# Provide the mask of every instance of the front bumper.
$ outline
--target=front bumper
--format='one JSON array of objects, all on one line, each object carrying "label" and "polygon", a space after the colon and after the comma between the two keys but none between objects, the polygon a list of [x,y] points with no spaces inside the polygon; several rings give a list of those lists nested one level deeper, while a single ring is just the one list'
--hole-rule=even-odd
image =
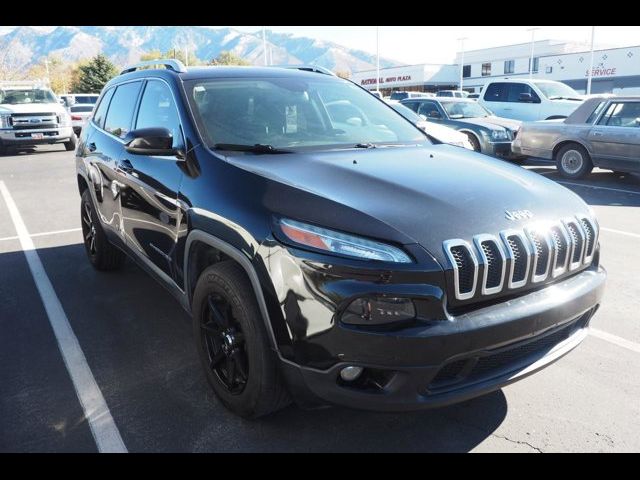
[{"label": "front bumper", "polygon": [[[377,332],[353,329],[338,323],[334,328],[348,330],[352,333],[348,342],[341,340],[343,346],[353,345],[354,355],[345,348],[340,361],[326,369],[319,369],[286,360],[282,360],[282,367],[293,395],[301,405],[338,404],[362,409],[392,411],[413,410],[447,405],[485,394],[521,379],[549,365],[576,347],[586,337],[589,322],[599,305],[604,289],[606,273],[601,267],[593,267],[558,283],[516,298],[428,325],[399,331]],[[340,370],[351,364],[365,369],[359,380],[349,383],[340,379]]]},{"label": "front bumper", "polygon": [[[50,144],[68,141],[75,134],[71,125],[66,127],[60,127],[41,129],[5,130],[0,130],[0,143],[6,146],[26,146],[46,144]],[[42,134],[43,138],[39,139],[33,138],[32,134]]]},{"label": "front bumper", "polygon": [[486,152],[482,152],[492,156],[508,158],[513,156],[512,149],[512,142],[486,142],[485,145]]}]

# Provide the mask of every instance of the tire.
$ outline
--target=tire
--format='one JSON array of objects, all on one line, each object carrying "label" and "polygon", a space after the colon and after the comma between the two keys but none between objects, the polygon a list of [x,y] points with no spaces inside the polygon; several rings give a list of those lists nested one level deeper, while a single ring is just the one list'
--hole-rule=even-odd
[{"label": "tire", "polygon": [[109,242],[97,216],[90,193],[89,189],[85,189],[81,197],[81,219],[83,239],[86,253],[90,262],[95,269],[99,271],[111,271],[119,269],[123,266],[126,256],[122,251]]},{"label": "tire", "polygon": [[566,178],[573,179],[577,179],[587,175],[593,170],[593,164],[589,154],[584,147],[576,143],[569,143],[560,148],[556,154],[555,159],[558,171]]},{"label": "tire", "polygon": [[78,137],[74,133],[68,142],[64,142],[64,146],[66,151],[73,151],[76,149]]},{"label": "tire", "polygon": [[278,366],[276,357],[271,348],[264,323],[251,285],[243,269],[234,261],[225,261],[204,269],[198,280],[193,297],[193,331],[199,356],[208,382],[222,403],[232,412],[242,417],[252,419],[267,415],[283,408],[291,402]]},{"label": "tire", "polygon": [[467,136],[475,152],[481,152],[481,149],[480,144],[477,138],[474,134],[470,133],[464,132]]}]

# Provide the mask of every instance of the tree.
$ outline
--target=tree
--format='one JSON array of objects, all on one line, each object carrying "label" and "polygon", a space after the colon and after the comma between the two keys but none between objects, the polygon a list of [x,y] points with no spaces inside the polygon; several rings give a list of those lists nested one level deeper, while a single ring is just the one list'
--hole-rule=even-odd
[{"label": "tree", "polygon": [[348,71],[343,71],[339,70],[333,73],[337,74],[335,75],[341,78],[348,79],[350,78],[350,72]]},{"label": "tree", "polygon": [[77,82],[79,72],[77,64],[64,62],[62,59],[56,56],[50,56],[30,68],[27,72],[26,78],[33,79],[40,79],[49,78],[50,86],[55,93],[68,93]]},{"label": "tree", "polygon": [[[170,49],[163,53],[159,50],[152,50],[141,55],[140,60],[144,61],[160,59],[175,59],[179,60],[186,65],[191,66],[203,65],[205,63],[198,58],[192,49],[185,50],[180,48],[173,48],[175,49]],[[187,63],[186,52],[188,55],[188,61]]]},{"label": "tree", "polygon": [[100,93],[105,84],[118,73],[117,69],[113,63],[102,53],[91,59],[85,64],[79,66],[79,74],[78,79],[73,88],[74,92],[79,93]]},{"label": "tree", "polygon": [[228,51],[222,51],[217,57],[210,61],[210,65],[239,65],[246,66],[251,64],[246,60],[232,52]]}]

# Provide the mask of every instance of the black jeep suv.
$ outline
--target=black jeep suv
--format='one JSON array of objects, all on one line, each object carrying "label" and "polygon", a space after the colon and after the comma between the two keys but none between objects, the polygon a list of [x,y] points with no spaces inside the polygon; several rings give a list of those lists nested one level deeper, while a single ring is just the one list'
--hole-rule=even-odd
[{"label": "black jeep suv", "polygon": [[248,418],[273,412],[294,400],[306,408],[336,403],[364,409],[403,410],[445,405],[489,392],[536,372],[579,345],[604,292],[605,272],[599,264],[598,225],[590,209],[580,198],[554,182],[515,166],[447,144],[436,144],[386,104],[358,86],[320,70],[240,67],[185,68],[177,61],[159,61],[166,68],[142,69],[143,63],[129,68],[106,85],[91,120],[81,134],[76,161],[86,253],[96,270],[120,268],[127,254],[169,290],[193,318],[193,334],[208,382],[228,409]]}]

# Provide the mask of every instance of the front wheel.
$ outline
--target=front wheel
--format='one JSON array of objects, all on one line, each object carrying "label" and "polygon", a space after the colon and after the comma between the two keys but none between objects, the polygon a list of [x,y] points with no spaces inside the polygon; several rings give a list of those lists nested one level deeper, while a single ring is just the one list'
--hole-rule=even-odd
[{"label": "front wheel", "polygon": [[466,135],[473,148],[473,150],[477,152],[481,152],[481,147],[479,142],[477,138],[474,134],[465,132]]},{"label": "front wheel", "polygon": [[193,297],[193,330],[200,359],[208,382],[222,403],[231,411],[245,418],[256,418],[277,411],[290,403],[289,396],[281,376],[274,353],[271,349],[265,326],[251,285],[243,269],[234,261],[225,261],[205,269],[198,280]]},{"label": "front wheel", "polygon": [[558,171],[565,177],[571,179],[577,179],[587,175],[593,170],[593,164],[589,154],[583,146],[575,143],[570,143],[559,149],[555,157]]},{"label": "front wheel", "polygon": [[68,140],[70,141],[65,142],[64,145],[66,151],[73,151],[76,149],[77,141],[77,137],[74,133],[70,139]]},{"label": "front wheel", "polygon": [[109,271],[121,268],[125,260],[125,254],[120,250],[109,242],[97,216],[88,187],[83,193],[81,199],[81,215],[82,231],[85,249],[89,260],[95,269],[101,271]]}]

